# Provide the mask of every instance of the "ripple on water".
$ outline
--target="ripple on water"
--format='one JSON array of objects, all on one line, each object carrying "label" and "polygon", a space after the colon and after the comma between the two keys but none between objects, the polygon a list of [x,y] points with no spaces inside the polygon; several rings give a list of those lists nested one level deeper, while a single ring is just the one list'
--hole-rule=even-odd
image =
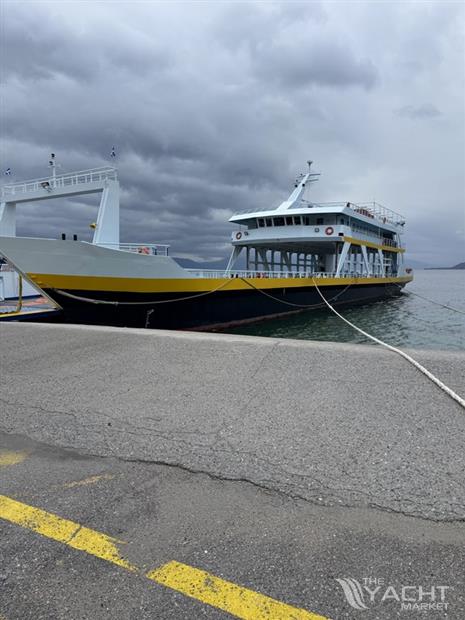
[{"label": "ripple on water", "polygon": [[[346,318],[369,333],[395,346],[418,348],[450,350],[465,350],[465,315],[459,314],[428,302],[418,297],[405,293],[397,298],[346,309],[341,312]],[[366,344],[371,342],[351,328],[329,311],[319,310],[304,313],[290,317],[241,327],[230,331],[234,333],[270,337],[290,338]],[[465,271],[453,270],[421,270],[414,273],[414,281],[408,285],[405,290],[425,296],[438,302],[465,310]]]}]

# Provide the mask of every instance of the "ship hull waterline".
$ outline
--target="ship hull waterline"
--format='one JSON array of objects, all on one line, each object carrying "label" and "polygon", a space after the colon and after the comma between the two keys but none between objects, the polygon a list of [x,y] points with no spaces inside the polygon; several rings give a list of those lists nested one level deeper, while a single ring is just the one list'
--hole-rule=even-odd
[{"label": "ship hull waterline", "polygon": [[290,273],[268,278],[266,272],[251,278],[247,273],[234,272],[228,277],[223,273],[198,276],[182,267],[167,255],[148,255],[111,249],[85,242],[34,238],[0,237],[0,252],[13,267],[60,308],[59,319],[70,323],[170,329],[208,329],[265,319],[300,311],[325,308],[315,283],[329,302],[337,306],[360,304],[387,299],[400,294],[403,286],[412,280],[411,276],[390,277],[360,276],[333,277],[330,273],[313,277],[309,274]]},{"label": "ship hull waterline", "polygon": [[[196,293],[179,291],[173,292],[137,292],[125,290],[118,291],[79,289],[59,289],[43,288],[45,294],[63,308],[58,320],[69,323],[164,329],[217,330],[304,312],[326,309],[316,287],[312,285],[289,282],[290,286],[280,286],[260,288],[261,280],[252,279],[248,288],[227,290],[227,286],[219,290],[215,290],[223,281],[209,280],[211,292],[200,296]],[[404,286],[411,278],[378,278],[376,283],[359,283],[351,283],[342,278],[336,283],[317,282],[320,290],[331,305],[341,308],[391,299],[400,295]]]}]

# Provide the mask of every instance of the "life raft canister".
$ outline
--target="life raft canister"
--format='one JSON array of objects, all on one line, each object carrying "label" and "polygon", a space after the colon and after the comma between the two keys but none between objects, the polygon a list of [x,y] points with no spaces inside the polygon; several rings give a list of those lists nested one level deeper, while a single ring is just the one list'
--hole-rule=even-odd
[{"label": "life raft canister", "polygon": [[236,240],[240,240],[242,236],[242,234],[243,233],[239,232],[237,234],[236,232],[235,238],[236,236]]},{"label": "life raft canister", "polygon": [[330,226],[325,229],[325,234],[328,235],[332,235],[334,233],[334,229]]}]

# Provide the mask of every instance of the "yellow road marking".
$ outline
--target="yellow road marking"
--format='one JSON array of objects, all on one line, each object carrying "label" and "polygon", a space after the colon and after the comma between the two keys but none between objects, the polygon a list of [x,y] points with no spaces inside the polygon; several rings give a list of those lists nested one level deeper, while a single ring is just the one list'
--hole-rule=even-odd
[{"label": "yellow road marking", "polygon": [[172,561],[148,573],[147,577],[161,584],[214,607],[221,609],[243,620],[327,620],[323,616],[285,604],[262,594],[258,593],[212,575],[205,571],[181,563],[176,561]]},{"label": "yellow road marking", "polygon": [[0,467],[11,466],[20,463],[26,459],[28,455],[26,452],[4,451],[0,451]]},{"label": "yellow road marking", "polygon": [[[226,612],[243,620],[328,620],[326,617],[289,605],[217,577],[207,572],[178,562],[172,561],[150,572],[146,575],[150,580]],[[29,529],[42,535],[132,571],[142,572],[120,556],[117,546],[121,541],[53,514],[12,499],[0,494],[0,518]]]},{"label": "yellow road marking", "polygon": [[79,486],[84,486],[88,485],[93,484],[102,480],[109,480],[114,479],[115,475],[106,473],[108,474],[95,475],[81,480],[75,481],[70,482],[63,485],[64,488],[73,488]]},{"label": "yellow road marking", "polygon": [[88,528],[84,527],[79,524],[17,501],[6,496],[0,495],[0,518],[4,519],[32,530],[44,536],[63,543],[73,548],[81,550],[130,570],[136,570],[132,565],[121,557],[116,545],[123,542]]}]

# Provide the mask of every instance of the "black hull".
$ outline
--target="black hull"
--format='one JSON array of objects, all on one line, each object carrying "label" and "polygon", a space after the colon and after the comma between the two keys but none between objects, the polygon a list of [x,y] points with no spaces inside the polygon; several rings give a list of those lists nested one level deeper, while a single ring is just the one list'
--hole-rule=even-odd
[{"label": "black hull", "polygon": [[[45,292],[63,308],[58,320],[70,323],[166,329],[219,329],[245,323],[258,321],[326,307],[315,287],[266,289],[266,294],[258,290],[220,291],[190,299],[179,300],[190,295],[185,293],[138,293],[90,291],[64,291],[65,294],[45,289]],[[325,286],[320,289],[325,297],[332,305],[340,307],[368,303],[398,296],[405,283],[358,284],[347,287],[339,285]],[[119,301],[118,305],[95,303],[78,299],[78,297],[103,301]],[[171,300],[166,303],[153,303],[167,300]],[[312,306],[304,309],[298,306]]]}]

